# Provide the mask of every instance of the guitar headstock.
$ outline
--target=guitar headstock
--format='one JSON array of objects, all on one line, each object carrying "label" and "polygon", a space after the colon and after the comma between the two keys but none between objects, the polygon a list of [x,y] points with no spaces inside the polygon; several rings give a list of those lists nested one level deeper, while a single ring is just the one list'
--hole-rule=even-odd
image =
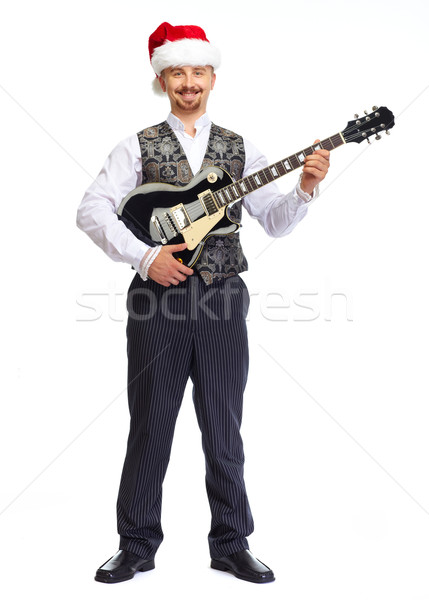
[{"label": "guitar headstock", "polygon": [[369,143],[369,138],[374,135],[376,140],[381,139],[380,133],[385,132],[389,135],[389,131],[394,125],[394,115],[387,107],[376,107],[375,105],[369,115],[366,110],[362,118],[355,114],[355,120],[349,121],[346,127],[341,133],[346,143],[353,142],[359,143],[366,139]]}]

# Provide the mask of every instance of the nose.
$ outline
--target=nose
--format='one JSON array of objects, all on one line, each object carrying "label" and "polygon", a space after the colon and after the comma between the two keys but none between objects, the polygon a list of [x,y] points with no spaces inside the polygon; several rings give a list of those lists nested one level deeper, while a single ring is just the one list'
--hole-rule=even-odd
[{"label": "nose", "polygon": [[185,85],[190,88],[192,88],[194,85],[194,78],[193,73],[186,73],[185,76],[186,77],[185,81]]}]

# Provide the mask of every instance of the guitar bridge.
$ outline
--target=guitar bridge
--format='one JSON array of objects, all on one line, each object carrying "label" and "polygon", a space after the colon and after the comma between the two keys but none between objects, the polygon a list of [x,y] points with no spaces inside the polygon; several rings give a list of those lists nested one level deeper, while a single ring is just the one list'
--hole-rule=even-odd
[{"label": "guitar bridge", "polygon": [[165,222],[166,222],[173,236],[176,236],[178,233],[177,229],[171,216],[168,212],[165,212],[164,215]]}]

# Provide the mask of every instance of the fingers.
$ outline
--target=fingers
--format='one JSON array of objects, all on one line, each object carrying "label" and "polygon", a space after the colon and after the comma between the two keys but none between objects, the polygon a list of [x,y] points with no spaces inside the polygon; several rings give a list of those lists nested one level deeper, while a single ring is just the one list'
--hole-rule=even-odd
[{"label": "fingers", "polygon": [[183,243],[179,244],[174,244],[166,246],[164,246],[165,250],[169,251],[172,253],[176,252],[180,252],[186,249],[187,247],[187,243]]},{"label": "fingers", "polygon": [[[184,264],[179,261],[173,256],[172,257],[174,260],[174,266],[179,272],[184,274],[184,275],[188,276],[193,274],[193,270],[188,267]],[[181,243],[183,244],[169,245],[163,248],[171,255],[184,251],[187,247],[187,243]],[[186,277],[180,280],[182,281],[186,279]]]},{"label": "fingers", "polygon": [[315,177],[320,181],[324,179],[328,172],[329,168],[329,162],[324,159],[322,160],[307,160],[303,168],[303,174],[311,175]]},{"label": "fingers", "polygon": [[320,170],[324,172],[327,172],[329,168],[329,160],[323,157],[313,156],[306,157],[304,168],[303,170],[308,171],[312,169]]},{"label": "fingers", "polygon": [[[325,149],[321,148],[317,150],[315,150],[315,152],[311,155],[305,158],[310,158],[310,156],[314,157],[316,154],[325,158],[329,161],[330,153],[331,152]],[[319,143],[321,141],[318,139],[316,139],[313,144],[313,146]]]},{"label": "fingers", "polygon": [[[305,157],[303,172],[314,175],[318,177],[321,175],[325,176],[328,171],[329,167],[330,155],[330,151],[321,148],[314,151],[314,153]],[[316,139],[313,145],[319,144],[320,140]]]},{"label": "fingers", "polygon": [[185,243],[183,244],[171,245],[163,246],[149,269],[148,274],[151,279],[164,286],[177,285],[181,282],[185,281],[188,276],[193,274],[193,270],[177,260],[173,255],[174,253],[184,251],[188,245]]},{"label": "fingers", "polygon": [[[300,185],[302,190],[308,193],[313,193],[314,187],[325,178],[329,168],[330,152],[322,148],[318,148],[320,149],[314,150],[312,154],[305,157],[303,169],[303,176]],[[313,145],[319,144],[320,140],[316,139]]]},{"label": "fingers", "polygon": [[[301,188],[311,194],[315,186],[325,178],[329,169],[330,152],[325,149],[321,148],[316,150],[310,155],[306,156],[304,161],[303,172],[304,177],[301,182]],[[313,144],[316,145],[321,141],[317,138]]]}]

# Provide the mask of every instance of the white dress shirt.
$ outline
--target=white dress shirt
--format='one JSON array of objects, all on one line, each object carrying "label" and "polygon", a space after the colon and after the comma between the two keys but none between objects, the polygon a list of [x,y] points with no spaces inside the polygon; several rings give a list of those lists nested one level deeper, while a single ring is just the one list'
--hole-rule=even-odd
[{"label": "white dress shirt", "polygon": [[[138,271],[142,259],[150,247],[135,237],[127,227],[117,218],[116,213],[123,198],[142,183],[142,162],[139,141],[137,135],[132,135],[118,144],[111,152],[97,177],[85,193],[77,213],[77,225],[114,261],[129,263]],[[289,194],[282,194],[274,182],[251,193],[243,199],[243,205],[251,216],[257,219],[268,234],[273,237],[280,237],[290,233],[306,213],[312,197],[301,190],[298,184]],[[200,170],[205,154],[210,133],[211,122],[206,112],[195,124],[196,132],[194,137],[187,134],[183,123],[170,112],[167,121],[181,143],[194,175]],[[267,159],[248,141],[244,139],[245,155],[244,177],[268,166]]]}]

